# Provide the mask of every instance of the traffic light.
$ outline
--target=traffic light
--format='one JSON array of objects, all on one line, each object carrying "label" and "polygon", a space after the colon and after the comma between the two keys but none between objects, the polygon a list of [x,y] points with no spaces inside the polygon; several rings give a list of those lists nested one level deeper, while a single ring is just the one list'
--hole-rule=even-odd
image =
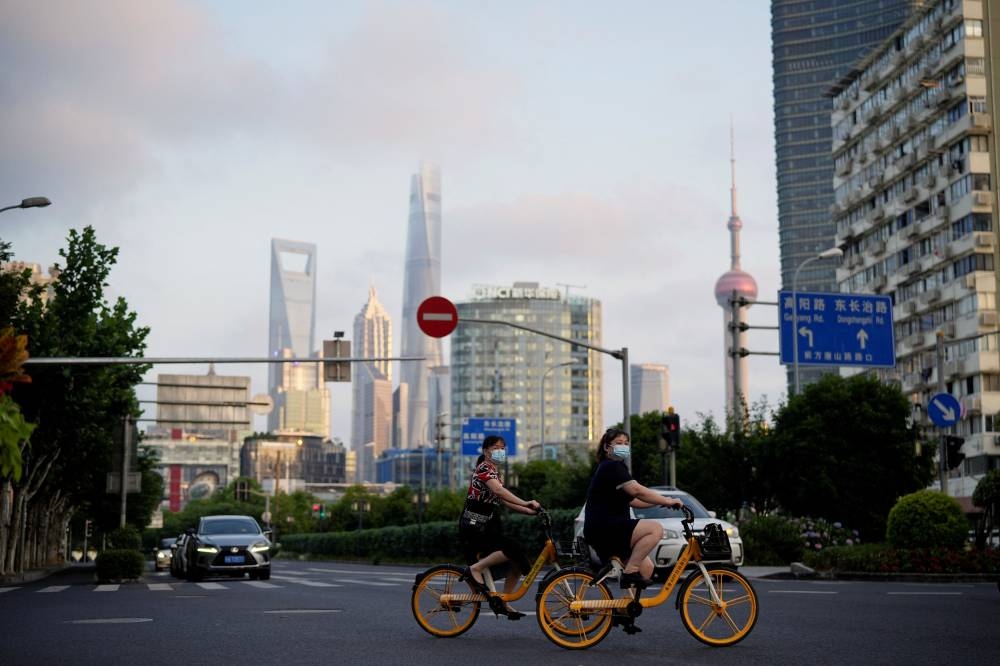
[{"label": "traffic light", "polygon": [[312,503],[312,513],[313,517],[322,519],[326,517],[325,505],[321,503]]},{"label": "traffic light", "polygon": [[91,520],[87,519],[85,522],[85,536],[89,538],[93,536],[93,525]]},{"label": "traffic light", "polygon": [[680,448],[680,419],[679,415],[673,412],[672,408],[661,417],[661,437],[666,442],[667,450],[672,451]]},{"label": "traffic light", "polygon": [[964,438],[950,435],[946,437],[946,469],[951,470],[957,468],[965,458],[965,454],[960,451],[964,443]]}]

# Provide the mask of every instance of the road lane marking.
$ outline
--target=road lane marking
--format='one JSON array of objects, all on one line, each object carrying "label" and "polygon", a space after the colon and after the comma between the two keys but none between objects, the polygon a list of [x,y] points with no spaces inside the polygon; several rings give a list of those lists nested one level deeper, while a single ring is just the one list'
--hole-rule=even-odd
[{"label": "road lane marking", "polygon": [[96,592],[114,592],[119,590],[121,584],[105,584],[103,585],[99,585],[93,590]]},{"label": "road lane marking", "polygon": [[202,588],[208,590],[224,590],[229,588],[218,583],[210,582],[200,582],[196,584]]},{"label": "road lane marking", "polygon": [[350,583],[374,586],[397,586],[401,583],[389,582],[384,582],[368,581],[356,579],[338,579],[338,582],[346,583]]},{"label": "road lane marking", "polygon": [[262,611],[266,614],[312,614],[335,613],[343,612],[341,609],[288,609],[284,610],[274,610]]},{"label": "road lane marking", "polygon": [[68,589],[69,585],[63,585],[61,586],[49,586],[44,588],[37,591],[39,593],[46,593],[59,592]]},{"label": "road lane marking", "polygon": [[146,586],[152,591],[172,591],[172,586],[168,583],[150,583]]},{"label": "road lane marking", "polygon": [[819,594],[832,595],[839,594],[839,592],[835,591],[802,590],[768,590],[769,593],[782,594]]},{"label": "road lane marking", "polygon": [[282,586],[262,581],[245,581],[245,584],[251,586],[259,588],[278,588]]},{"label": "road lane marking", "polygon": [[3,587],[5,588],[0,588],[0,593],[14,591],[14,590],[21,589],[20,587]]},{"label": "road lane marking", "polygon": [[68,623],[75,624],[121,624],[147,622],[153,622],[152,618],[99,618],[101,619],[77,620],[68,621]]},{"label": "road lane marking", "polygon": [[959,596],[963,594],[962,592],[942,591],[915,591],[913,592],[888,592],[887,594],[891,596],[894,595],[920,595],[943,596]]},{"label": "road lane marking", "polygon": [[335,584],[318,582],[307,580],[282,576],[274,576],[272,573],[272,578],[287,581],[289,582],[306,586],[319,587],[339,587],[340,585]]}]

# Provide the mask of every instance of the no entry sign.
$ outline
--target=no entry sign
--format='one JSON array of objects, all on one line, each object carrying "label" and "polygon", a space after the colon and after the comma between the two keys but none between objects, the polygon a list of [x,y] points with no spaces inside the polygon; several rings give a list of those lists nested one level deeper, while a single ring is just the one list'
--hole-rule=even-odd
[{"label": "no entry sign", "polygon": [[421,302],[416,312],[418,326],[426,335],[437,338],[445,337],[454,331],[458,323],[458,315],[456,307],[449,299],[439,296],[431,296]]}]

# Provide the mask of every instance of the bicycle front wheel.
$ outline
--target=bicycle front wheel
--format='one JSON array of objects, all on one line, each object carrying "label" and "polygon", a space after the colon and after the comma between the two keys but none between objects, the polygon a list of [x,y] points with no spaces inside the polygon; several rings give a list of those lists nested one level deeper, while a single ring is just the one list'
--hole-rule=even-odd
[{"label": "bicycle front wheel", "polygon": [[679,592],[679,608],[682,621],[688,632],[701,642],[713,646],[728,646],[737,643],[749,635],[758,618],[758,603],[756,593],[749,581],[741,574],[730,569],[715,568],[707,570],[712,585],[720,601],[715,600],[704,575],[700,571],[686,580]]},{"label": "bicycle front wheel", "polygon": [[421,628],[436,637],[456,637],[467,631],[475,622],[479,615],[482,596],[475,593],[467,583],[461,580],[463,569],[457,566],[445,564],[435,566],[418,575],[413,587],[411,599],[411,609],[414,617]]},{"label": "bicycle front wheel", "polygon": [[567,568],[554,575],[539,593],[537,599],[536,618],[545,636],[555,644],[568,649],[586,649],[598,643],[611,631],[613,608],[598,608],[575,611],[569,607],[572,601],[609,601],[613,598],[606,585],[602,583],[595,585],[593,574],[586,568]]}]

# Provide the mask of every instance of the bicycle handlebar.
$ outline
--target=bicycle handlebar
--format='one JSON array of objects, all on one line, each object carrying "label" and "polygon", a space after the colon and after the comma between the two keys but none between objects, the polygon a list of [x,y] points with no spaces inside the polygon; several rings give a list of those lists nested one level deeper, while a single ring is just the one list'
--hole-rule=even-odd
[{"label": "bicycle handlebar", "polygon": [[692,535],[691,525],[693,524],[694,518],[693,511],[685,505],[681,505],[681,509],[685,516],[681,521],[686,538],[690,538]]}]

